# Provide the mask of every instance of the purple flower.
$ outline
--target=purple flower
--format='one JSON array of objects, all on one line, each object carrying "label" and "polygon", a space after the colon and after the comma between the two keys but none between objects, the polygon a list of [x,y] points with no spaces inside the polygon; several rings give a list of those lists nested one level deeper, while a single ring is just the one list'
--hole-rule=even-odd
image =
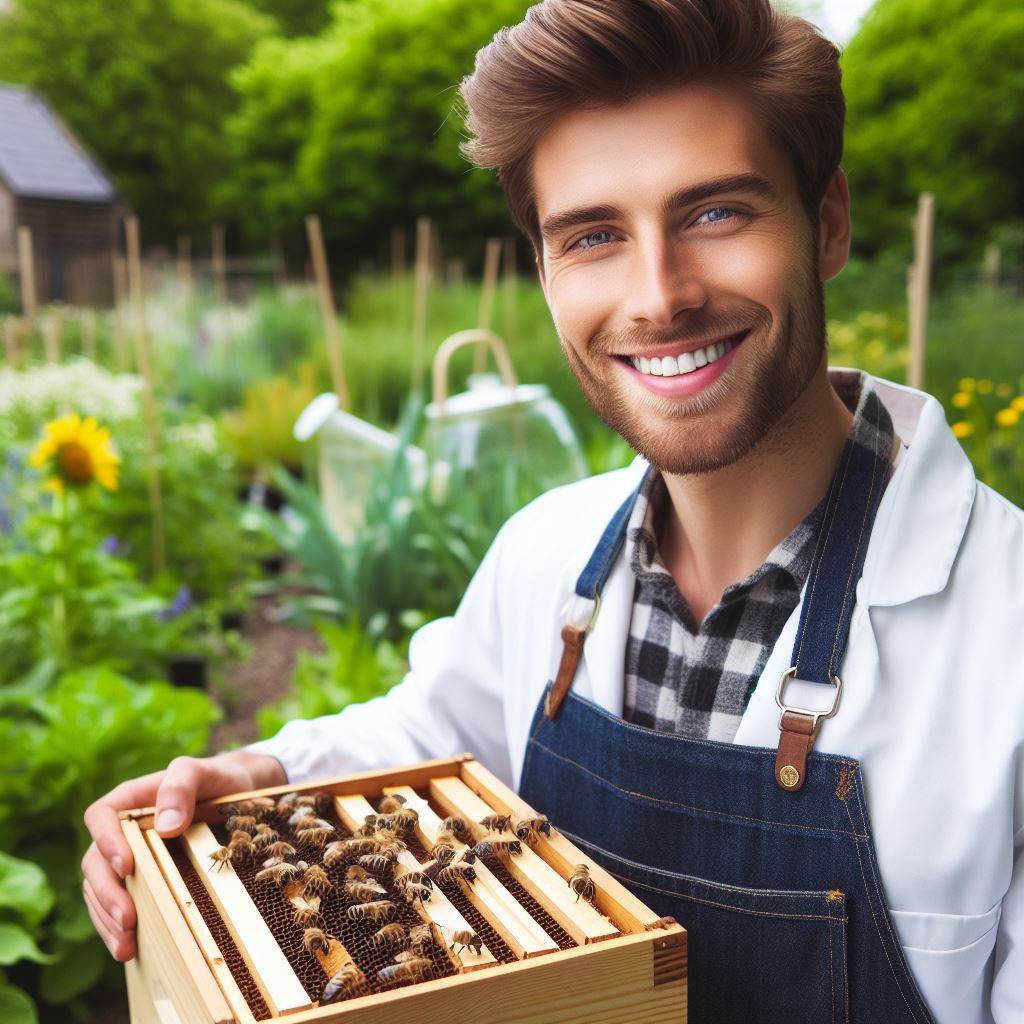
[{"label": "purple flower", "polygon": [[191,606],[193,602],[192,592],[187,585],[182,585],[177,592],[173,600],[169,606],[157,613],[157,617],[162,621],[170,621],[184,614]]},{"label": "purple flower", "polygon": [[115,535],[108,535],[101,543],[100,548],[103,553],[109,555],[116,555],[122,551],[122,546],[120,541]]}]

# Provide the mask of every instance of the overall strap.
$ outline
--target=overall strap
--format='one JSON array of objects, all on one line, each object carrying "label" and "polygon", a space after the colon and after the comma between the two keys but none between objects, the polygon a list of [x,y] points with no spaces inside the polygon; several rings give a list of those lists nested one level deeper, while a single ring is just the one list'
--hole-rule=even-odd
[{"label": "overall strap", "polygon": [[[862,571],[874,519],[892,467],[887,455],[856,443],[851,436],[846,442],[826,498],[826,505],[810,567],[790,668],[781,676],[775,699],[780,709],[780,737],[775,766],[775,779],[782,790],[796,791],[802,788],[806,777],[806,762],[823,720],[835,715],[843,687],[837,671],[845,652],[855,600],[855,590]],[[835,688],[831,708],[825,713],[786,705],[783,700],[785,686],[792,677]],[[865,408],[865,414],[877,428],[881,406]]]},{"label": "overall strap", "polygon": [[600,595],[624,543],[627,525],[634,505],[649,473],[655,471],[649,466],[640,482],[621,504],[606,526],[597,545],[577,580],[574,594],[567,609],[567,616],[561,632],[563,649],[557,673],[545,703],[545,712],[549,718],[556,718],[573,683],[586,636],[595,621],[600,604]]}]

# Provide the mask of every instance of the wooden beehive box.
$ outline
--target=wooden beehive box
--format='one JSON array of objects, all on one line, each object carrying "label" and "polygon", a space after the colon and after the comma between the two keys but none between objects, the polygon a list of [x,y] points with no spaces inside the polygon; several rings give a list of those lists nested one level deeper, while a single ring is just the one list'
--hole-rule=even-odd
[{"label": "wooden beehive box", "polygon": [[[346,901],[339,895],[325,896],[323,930],[333,937],[330,953],[311,955],[302,948],[302,930],[291,921],[296,891],[253,882],[258,865],[218,865],[209,857],[227,838],[221,806],[254,796],[326,793],[324,816],[336,821],[341,838],[351,834],[386,792],[398,792],[418,814],[416,829],[395,871],[415,869],[430,853],[441,818],[457,814],[481,837],[480,818],[496,812],[520,821],[535,812],[469,755],[400,769],[226,796],[199,806],[193,826],[179,839],[164,840],[152,830],[152,808],[124,813],[121,824],[135,856],[135,871],[127,883],[138,910],[138,956],[125,966],[132,1024],[247,1024],[280,1016],[292,1022],[363,1024],[452,1024],[486,1019],[489,1024],[614,1024],[629,1022],[686,1024],[687,1016],[687,950],[685,929],[658,916],[556,831],[536,837],[515,856],[479,858],[472,885],[436,886],[429,902],[399,906],[410,925],[431,919],[449,931],[465,924],[483,940],[482,949],[435,948],[431,979],[394,985],[381,982],[376,974],[392,957],[375,949],[345,914]],[[331,971],[351,957],[366,979],[361,994],[323,1005],[317,1004]],[[566,882],[578,864],[588,864],[597,890],[593,906],[576,898]]]}]

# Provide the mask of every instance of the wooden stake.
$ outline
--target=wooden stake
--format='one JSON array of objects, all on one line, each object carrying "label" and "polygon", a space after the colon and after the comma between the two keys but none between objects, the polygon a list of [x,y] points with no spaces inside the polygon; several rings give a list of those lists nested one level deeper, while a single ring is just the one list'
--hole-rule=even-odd
[{"label": "wooden stake", "polygon": [[125,221],[129,284],[136,346],[136,359],[144,380],[143,395],[147,429],[149,464],[149,492],[152,520],[153,569],[156,576],[163,572],[166,562],[162,490],[159,469],[160,445],[160,430],[145,315],[139,224],[137,215],[129,214]]},{"label": "wooden stake", "polygon": [[86,309],[81,312],[79,323],[81,344],[81,353],[92,362],[97,362],[97,322],[95,310]]},{"label": "wooden stake", "polygon": [[211,230],[211,256],[216,302],[221,306],[228,304],[228,293],[226,271],[226,259],[225,228],[222,223],[216,223]]},{"label": "wooden stake", "polygon": [[122,372],[128,372],[131,367],[130,349],[127,342],[124,320],[124,309],[127,301],[128,279],[127,260],[116,251],[112,254],[112,273],[114,304],[113,337],[117,369]]},{"label": "wooden stake", "polygon": [[31,228],[22,224],[18,229],[18,245],[22,314],[28,321],[30,329],[34,328],[37,311],[37,297],[33,241]]},{"label": "wooden stake", "polygon": [[[489,330],[491,326],[503,242],[498,238],[489,238],[486,244],[484,270],[478,318],[478,326]],[[473,373],[482,373],[486,364],[487,348],[483,345],[478,345],[474,352]]]},{"label": "wooden stake", "polygon": [[191,297],[193,290],[193,285],[191,255],[191,237],[187,235],[179,235],[177,239],[177,258],[176,265],[180,297],[182,301],[186,301]]},{"label": "wooden stake", "polygon": [[908,284],[909,303],[908,324],[910,359],[908,382],[911,387],[922,388],[924,384],[925,354],[932,263],[934,224],[934,195],[928,191],[920,194],[914,225],[914,259],[912,267],[912,277]]},{"label": "wooden stake", "polygon": [[6,360],[8,366],[13,369],[17,369],[20,363],[19,340],[19,325],[18,318],[9,315],[4,321],[4,341]]},{"label": "wooden stake", "polygon": [[43,335],[45,357],[47,362],[53,364],[59,364],[61,360],[61,341],[63,330],[63,320],[59,310],[54,309],[47,318],[44,326]]},{"label": "wooden stake", "polygon": [[415,281],[412,343],[413,347],[412,370],[412,391],[417,392],[422,388],[426,367],[426,347],[428,300],[430,281],[429,252],[430,248],[431,223],[428,217],[422,216],[417,219],[415,262]]},{"label": "wooden stake", "polygon": [[985,286],[990,290],[994,291],[998,286],[1000,278],[1000,269],[1002,252],[1000,246],[995,243],[991,243],[985,247],[982,268],[982,279]]},{"label": "wooden stake", "polygon": [[346,411],[350,409],[349,396],[343,366],[340,338],[325,248],[319,218],[315,215],[308,215],[305,220],[308,238],[318,291],[331,372],[333,388],[339,397],[341,408]]}]

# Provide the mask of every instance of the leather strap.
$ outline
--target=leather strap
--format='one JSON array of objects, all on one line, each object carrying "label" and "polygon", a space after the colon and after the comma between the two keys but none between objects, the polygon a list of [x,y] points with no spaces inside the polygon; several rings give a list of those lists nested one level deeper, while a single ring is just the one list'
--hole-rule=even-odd
[{"label": "leather strap", "polygon": [[807,759],[812,749],[817,733],[813,716],[787,711],[782,714],[780,722],[780,738],[775,765],[775,779],[780,788],[788,792],[798,791],[804,786],[807,772]]},{"label": "leather strap", "polygon": [[551,719],[556,718],[573,683],[587,633],[586,629],[566,623],[561,630],[563,649],[556,676],[546,700],[545,713]]}]

